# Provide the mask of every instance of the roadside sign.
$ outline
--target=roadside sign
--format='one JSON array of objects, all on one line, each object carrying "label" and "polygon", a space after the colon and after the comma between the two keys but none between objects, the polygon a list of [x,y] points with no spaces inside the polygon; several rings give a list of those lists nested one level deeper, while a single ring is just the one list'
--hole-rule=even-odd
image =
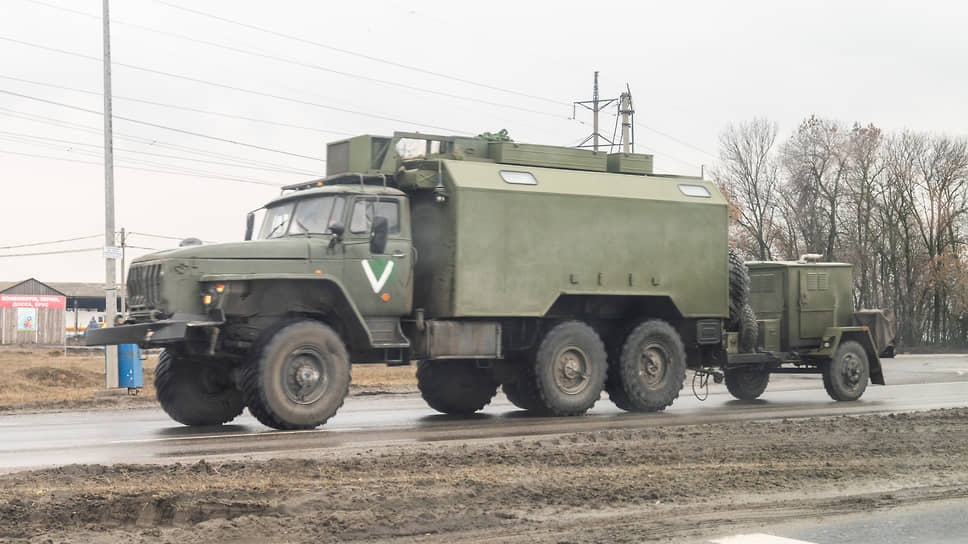
[{"label": "roadside sign", "polygon": [[104,257],[108,259],[113,259],[120,260],[122,257],[122,250],[120,247],[108,246],[104,246]]}]

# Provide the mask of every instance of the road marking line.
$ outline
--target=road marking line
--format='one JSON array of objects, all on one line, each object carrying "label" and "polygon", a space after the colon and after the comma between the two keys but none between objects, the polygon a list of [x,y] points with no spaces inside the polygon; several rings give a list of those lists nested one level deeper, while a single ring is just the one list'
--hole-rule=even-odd
[{"label": "road marking line", "polygon": [[810,542],[782,537],[765,534],[750,534],[748,535],[738,535],[711,540],[712,543],[719,544],[815,544]]}]

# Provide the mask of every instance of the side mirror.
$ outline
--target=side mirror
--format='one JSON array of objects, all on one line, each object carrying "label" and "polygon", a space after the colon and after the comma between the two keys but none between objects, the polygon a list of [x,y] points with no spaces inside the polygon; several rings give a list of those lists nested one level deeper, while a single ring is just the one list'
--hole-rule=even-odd
[{"label": "side mirror", "polygon": [[384,253],[387,245],[388,227],[388,219],[384,216],[376,216],[373,220],[370,233],[370,250],[372,254],[380,254]]},{"label": "side mirror", "polygon": [[333,235],[329,242],[328,248],[331,250],[335,247],[338,242],[342,241],[345,230],[344,224],[340,222],[334,222],[329,225],[329,230]]},{"label": "side mirror", "polygon": [[247,241],[252,239],[253,231],[254,227],[255,215],[253,212],[249,212],[246,217],[246,223],[245,240]]}]

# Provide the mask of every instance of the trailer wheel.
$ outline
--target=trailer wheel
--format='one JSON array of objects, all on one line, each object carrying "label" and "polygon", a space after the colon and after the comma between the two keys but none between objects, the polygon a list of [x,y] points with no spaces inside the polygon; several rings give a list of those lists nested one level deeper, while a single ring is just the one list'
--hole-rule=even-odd
[{"label": "trailer wheel", "polygon": [[751,353],[755,351],[757,344],[758,330],[758,326],[755,312],[749,304],[744,305],[740,320],[739,333],[739,349],[740,353]]},{"label": "trailer wheel", "polygon": [[857,341],[847,341],[840,344],[833,358],[823,366],[822,371],[824,386],[829,396],[833,399],[839,401],[854,401],[861,397],[866,389],[870,376],[869,361],[865,350]]},{"label": "trailer wheel", "polygon": [[253,351],[253,358],[245,368],[242,381],[246,404],[253,415],[266,426],[278,429],[312,429],[324,423],[335,414],[344,401],[350,382],[350,361],[346,348],[338,334],[327,325],[314,321],[300,321],[285,326],[277,331]]},{"label": "trailer wheel", "polygon": [[581,415],[591,408],[600,397],[603,389],[607,371],[607,357],[603,342],[595,330],[581,321],[568,321],[557,324],[545,334],[539,345],[534,362],[533,379],[525,381],[533,388],[534,396],[540,403],[541,411],[553,416],[566,416]]},{"label": "trailer wheel", "polygon": [[744,307],[747,303],[749,294],[749,278],[748,269],[739,253],[732,248],[729,249],[729,330],[733,331],[737,330],[741,323]]},{"label": "trailer wheel", "polygon": [[727,369],[725,372],[725,382],[727,389],[732,396],[740,400],[754,400],[764,393],[768,385],[770,377],[769,371],[757,369]]},{"label": "trailer wheel", "polygon": [[659,411],[672,404],[679,394],[685,378],[686,358],[684,346],[676,330],[665,321],[655,319],[642,322],[629,334],[624,344],[619,362],[621,381],[629,402],[630,410],[641,412]]},{"label": "trailer wheel", "polygon": [[453,360],[451,361],[418,361],[417,374],[418,388],[427,404],[436,411],[447,414],[471,414],[484,408],[493,399],[498,387],[487,370],[479,368],[474,360]]},{"label": "trailer wheel", "polygon": [[193,361],[176,355],[168,350],[163,350],[160,355],[154,373],[154,385],[156,389],[156,395],[164,411],[175,421],[190,426],[217,425],[229,422],[242,413],[245,406],[242,394],[228,378],[229,370],[200,361]]}]

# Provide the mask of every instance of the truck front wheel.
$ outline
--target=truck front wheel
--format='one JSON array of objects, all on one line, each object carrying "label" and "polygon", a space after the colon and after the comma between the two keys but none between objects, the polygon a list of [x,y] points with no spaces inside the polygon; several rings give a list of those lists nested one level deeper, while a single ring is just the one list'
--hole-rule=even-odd
[{"label": "truck front wheel", "polygon": [[770,376],[769,371],[757,369],[726,369],[725,374],[725,382],[727,389],[732,396],[740,400],[753,400],[762,395],[765,391],[769,382]]},{"label": "truck front wheel", "polygon": [[685,378],[686,358],[684,346],[676,330],[667,322],[657,319],[652,319],[644,322],[635,327],[625,340],[619,360],[619,377],[626,396],[627,407],[618,405],[630,411],[645,412],[659,411],[672,404],[679,394]]},{"label": "truck front wheel", "polygon": [[342,405],[350,384],[350,361],[346,348],[338,334],[327,325],[313,321],[299,321],[281,328],[254,350],[252,358],[244,369],[242,384],[246,404],[253,415],[266,426],[278,429],[311,429],[325,423]]},{"label": "truck front wheel", "polygon": [[823,366],[822,372],[824,387],[831,398],[838,401],[854,401],[861,397],[865,390],[870,378],[869,361],[865,350],[857,341],[847,341],[840,344],[833,358]]},{"label": "truck front wheel", "polygon": [[431,361],[418,361],[416,376],[419,389],[423,398],[432,409],[445,414],[471,414],[484,408],[496,394],[498,384],[494,382],[489,371],[478,367],[475,360]]},{"label": "truck front wheel", "polygon": [[174,420],[185,425],[194,426],[219,425],[229,422],[242,413],[245,406],[242,394],[229,379],[229,370],[215,365],[200,361],[189,360],[166,349],[161,352],[154,373],[154,383],[157,397],[164,411]]},{"label": "truck front wheel", "polygon": [[591,408],[600,397],[603,389],[607,371],[607,357],[604,345],[597,333],[587,324],[577,321],[568,321],[557,324],[544,335],[537,351],[530,385],[534,388],[534,398],[540,402],[541,412],[554,416],[564,416],[581,415]]}]

